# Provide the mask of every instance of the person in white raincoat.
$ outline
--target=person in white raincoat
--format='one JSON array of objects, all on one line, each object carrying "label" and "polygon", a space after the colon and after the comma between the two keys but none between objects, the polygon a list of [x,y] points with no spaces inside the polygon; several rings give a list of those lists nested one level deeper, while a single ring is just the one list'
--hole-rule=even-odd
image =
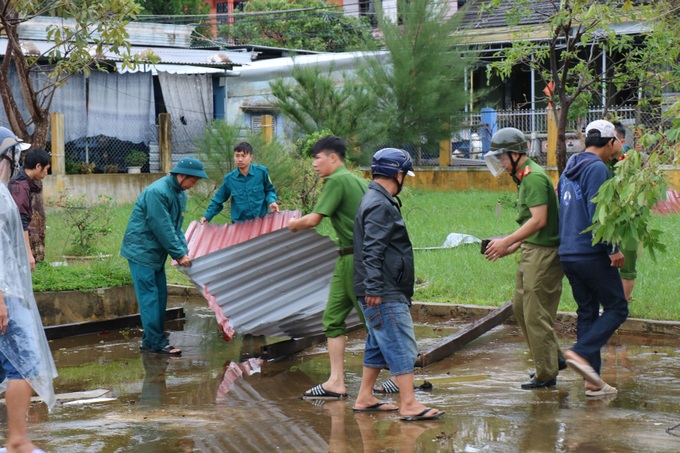
[{"label": "person in white raincoat", "polygon": [[52,381],[57,375],[55,364],[46,338],[32,288],[31,272],[19,212],[6,186],[20,154],[22,145],[12,132],[5,128],[0,128],[0,392],[5,392],[8,422],[7,447],[0,448],[0,452],[17,453],[44,453],[28,439],[26,427],[26,418],[33,389],[51,410],[56,402]]}]

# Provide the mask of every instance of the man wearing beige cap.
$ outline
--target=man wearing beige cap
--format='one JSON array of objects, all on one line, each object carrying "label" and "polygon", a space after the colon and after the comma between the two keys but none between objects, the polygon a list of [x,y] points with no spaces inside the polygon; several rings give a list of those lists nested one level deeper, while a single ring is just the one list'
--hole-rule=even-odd
[{"label": "man wearing beige cap", "polygon": [[[559,248],[560,262],[571,285],[574,298],[577,304],[577,343],[565,353],[568,365],[585,378],[585,393],[587,397],[598,397],[616,394],[617,390],[603,381],[601,377],[601,361],[600,350],[628,316],[628,306],[618,269],[624,264],[624,257],[617,247],[607,243],[592,244],[592,232],[585,230],[592,224],[596,206],[592,201],[602,185],[611,175],[605,162],[621,151],[622,144],[617,137],[614,125],[608,121],[596,120],[586,127],[586,152],[573,155],[568,161],[559,181],[558,194],[560,205],[560,244]],[[599,310],[600,306],[604,309],[600,317]]]}]

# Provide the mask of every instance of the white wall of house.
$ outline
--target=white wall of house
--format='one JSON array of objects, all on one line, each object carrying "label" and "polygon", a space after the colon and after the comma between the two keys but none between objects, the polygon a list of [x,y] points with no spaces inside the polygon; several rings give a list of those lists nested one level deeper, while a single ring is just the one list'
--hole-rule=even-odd
[{"label": "white wall of house", "polygon": [[230,77],[226,79],[227,86],[225,104],[225,120],[229,123],[241,124],[243,128],[247,129],[258,123],[256,115],[270,114],[274,116],[276,125],[275,132],[278,137],[294,140],[294,125],[283,116],[274,112],[271,106],[274,99],[269,85],[271,81],[282,79],[294,84],[291,74],[294,66],[318,67],[325,72],[332,68],[331,76],[339,85],[343,80],[343,73],[348,74],[355,73],[358,61],[368,58],[387,58],[387,52],[351,52],[347,53],[321,54],[256,61],[252,65],[242,68],[238,77]]}]

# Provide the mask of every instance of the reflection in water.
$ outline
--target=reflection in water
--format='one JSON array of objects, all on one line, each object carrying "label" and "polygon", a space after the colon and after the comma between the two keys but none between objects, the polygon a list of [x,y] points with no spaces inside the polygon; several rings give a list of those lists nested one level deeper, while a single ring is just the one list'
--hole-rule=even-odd
[{"label": "reflection in water", "polygon": [[[431,429],[440,428],[441,423],[437,421],[406,422],[394,417],[386,417],[382,414],[378,415],[367,413],[355,413],[354,417],[359,429],[363,446],[365,453],[392,451],[403,453],[413,453],[421,450],[416,448],[417,440],[422,436],[424,432]],[[344,443],[353,442],[345,436]],[[431,443],[431,437],[427,440]]]},{"label": "reflection in water", "polygon": [[564,451],[565,424],[560,419],[560,412],[568,407],[568,392],[561,388],[555,390],[545,389],[539,389],[531,393],[535,400],[525,409],[526,419],[523,423],[525,427],[531,428],[523,431],[523,435],[520,441],[520,451],[528,453],[538,453]]},{"label": "reflection in water", "polygon": [[[187,304],[187,322],[170,332],[170,342],[184,350],[181,358],[140,354],[136,332],[111,332],[106,336],[86,336],[50,342],[59,371],[65,379],[54,385],[57,393],[107,388],[119,398],[115,403],[58,407],[47,419],[40,406],[31,407],[31,433],[47,451],[77,453],[162,453],[187,452],[254,453],[275,451],[279,453],[454,452],[470,451],[498,453],[572,451],[631,453],[645,451],[678,453],[678,439],[664,430],[679,423],[680,403],[680,359],[678,338],[613,336],[610,348],[603,350],[604,372],[621,391],[612,401],[585,399],[581,377],[568,370],[560,374],[556,389],[520,390],[517,383],[526,379],[527,363],[523,339],[514,325],[501,325],[450,357],[417,372],[418,377],[433,382],[434,390],[420,393],[425,403],[448,411],[441,421],[401,422],[396,414],[353,413],[352,406],[360,384],[363,338],[350,336],[345,365],[349,399],[316,405],[298,397],[328,371],[328,357],[322,345],[281,361],[264,362],[254,356],[264,338],[238,337],[226,344],[217,332],[213,313],[202,304]],[[444,321],[421,319],[419,343],[432,343]],[[574,338],[561,338],[561,346],[568,347]]]},{"label": "reflection in water", "polygon": [[259,358],[252,358],[240,363],[229,361],[225,362],[225,371],[222,379],[217,391],[216,401],[220,402],[225,400],[227,394],[237,379],[246,376],[250,376],[261,371],[261,366],[265,361]]},{"label": "reflection in water", "polygon": [[143,353],[141,357],[145,372],[144,380],[140,397],[140,404],[145,406],[158,407],[166,402],[166,372],[171,359],[167,356],[155,354],[151,354]]}]

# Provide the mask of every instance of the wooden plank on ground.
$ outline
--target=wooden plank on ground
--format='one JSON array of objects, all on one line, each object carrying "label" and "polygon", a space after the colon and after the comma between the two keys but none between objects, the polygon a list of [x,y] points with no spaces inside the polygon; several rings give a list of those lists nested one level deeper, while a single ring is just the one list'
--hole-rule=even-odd
[{"label": "wooden plank on ground", "polygon": [[454,334],[444,338],[440,342],[419,353],[415,366],[424,367],[449,356],[480,336],[503,322],[513,314],[512,303],[513,302],[509,301],[501,307],[491,312],[473,323],[469,326],[459,331]]},{"label": "wooden plank on ground", "polygon": [[[295,339],[291,339],[275,343],[265,345],[260,348],[260,358],[267,359],[271,359],[289,356],[322,343],[326,341],[326,337],[323,333],[312,336]],[[347,328],[347,334],[364,328],[363,324]]]},{"label": "wooden plank on ground", "polygon": [[[141,319],[139,314],[134,314],[116,318],[94,321],[49,326],[45,326],[44,328],[47,339],[50,340],[72,336],[94,333],[109,330],[114,330],[129,327],[141,326]],[[185,317],[184,309],[181,306],[176,308],[171,308],[166,310],[166,321],[181,319]]]},{"label": "wooden plank on ground", "polygon": [[325,333],[312,336],[295,339],[291,339],[271,344],[264,345],[260,349],[261,355],[260,357],[267,360],[275,358],[289,356],[306,349],[326,341]]}]

